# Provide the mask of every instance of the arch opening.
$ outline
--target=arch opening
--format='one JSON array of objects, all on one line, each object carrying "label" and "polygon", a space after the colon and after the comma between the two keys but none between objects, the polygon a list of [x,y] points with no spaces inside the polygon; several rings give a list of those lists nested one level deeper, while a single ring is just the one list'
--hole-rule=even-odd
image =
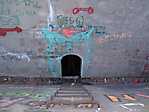
[{"label": "arch opening", "polygon": [[67,55],[62,58],[61,63],[61,69],[62,77],[65,78],[65,77],[72,78],[74,77],[81,78],[81,72],[82,60],[78,55],[70,54],[71,55]]}]

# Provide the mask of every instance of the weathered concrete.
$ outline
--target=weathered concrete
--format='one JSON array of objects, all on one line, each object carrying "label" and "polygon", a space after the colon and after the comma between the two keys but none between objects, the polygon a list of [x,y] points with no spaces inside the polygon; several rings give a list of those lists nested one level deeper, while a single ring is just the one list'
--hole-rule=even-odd
[{"label": "weathered concrete", "polygon": [[[81,75],[85,77],[88,76],[102,76],[106,77],[113,76],[130,76],[141,75],[144,70],[148,72],[148,68],[144,68],[145,65],[148,64],[149,46],[148,48],[149,41],[148,37],[149,33],[149,21],[148,23],[149,15],[149,0],[85,0],[81,1],[75,0],[71,1],[65,0],[0,0],[0,28],[7,27],[12,27],[19,26],[24,30],[20,33],[13,32],[9,32],[5,37],[0,36],[0,71],[3,75],[12,76],[19,76],[42,77],[61,77],[61,59],[64,55],[72,53],[78,55],[82,58],[83,64],[82,73]],[[54,48],[50,50],[50,52],[46,51],[48,44],[48,42],[44,40],[44,35],[42,35],[41,30],[46,26],[48,26],[48,22],[53,25],[57,25],[56,16],[62,15],[64,18],[68,16],[68,17],[75,18],[79,16],[83,16],[85,21],[83,25],[101,26],[103,27],[98,27],[99,33],[94,32],[91,36],[90,40],[85,41],[81,39],[81,41],[77,42],[72,42],[72,46],[70,45],[71,43],[61,43],[61,40],[55,43],[53,40]],[[91,6],[94,8],[94,13],[90,15],[85,12],[81,12],[77,15],[73,15],[72,12],[73,8],[78,7],[88,7]],[[48,1],[51,1],[49,5]],[[50,13],[51,9],[53,12]]]}]

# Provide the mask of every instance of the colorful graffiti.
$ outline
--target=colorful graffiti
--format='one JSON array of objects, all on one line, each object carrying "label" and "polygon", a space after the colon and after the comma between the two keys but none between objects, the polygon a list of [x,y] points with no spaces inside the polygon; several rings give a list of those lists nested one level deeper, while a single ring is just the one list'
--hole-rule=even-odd
[{"label": "colorful graffiti", "polygon": [[[44,52],[48,58],[56,58],[66,53],[76,52],[80,53],[80,51],[83,57],[83,61],[85,61],[84,65],[89,62],[91,67],[94,63],[88,60],[94,60],[94,54],[95,56],[94,51],[101,52],[97,50],[99,50],[99,45],[101,50],[102,49],[100,45],[100,43],[109,42],[115,40],[117,40],[113,42],[123,42],[128,40],[120,41],[129,38],[131,38],[131,34],[126,32],[117,32],[115,33],[107,31],[108,24],[104,24],[104,20],[102,21],[98,21],[99,24],[95,24],[99,18],[97,14],[94,15],[94,9],[97,6],[89,8],[89,7],[84,8],[80,8],[77,4],[75,8],[74,5],[70,6],[65,8],[60,6],[57,0],[46,0],[45,4],[49,1],[51,2],[51,6],[50,6],[48,11],[48,6],[44,5],[46,7],[41,7],[44,3],[39,0],[0,0],[0,26],[2,26],[2,28],[15,28],[15,26],[20,26],[20,25],[25,28],[27,28],[30,24],[31,26],[29,27],[34,28],[32,27],[32,23],[37,25],[38,24],[37,30],[35,29],[31,29],[29,28],[24,31],[21,35],[16,35],[16,37],[21,36],[26,40],[24,41],[20,40],[19,46],[23,45],[20,49],[17,44],[17,46],[16,46],[19,52],[23,48],[24,50],[28,49],[30,50],[29,46],[31,46],[25,41],[29,41],[28,38],[24,38],[25,37],[27,36],[33,38],[33,41],[30,43],[35,47],[30,49],[33,50],[40,48],[39,51],[40,51],[39,55],[45,55]],[[85,34],[87,32],[92,28],[94,28],[93,34],[92,37],[94,38],[90,38],[86,41],[82,40],[86,38],[80,36],[80,40],[74,39],[73,40],[74,35],[79,35],[80,32]],[[45,24],[49,27],[48,30],[51,31],[47,40],[45,38],[43,39],[47,41],[47,44],[48,48],[43,52],[46,46],[45,41],[42,41],[42,36],[43,38],[44,34],[40,32]],[[13,56],[9,54],[9,55],[3,57],[5,58],[7,57],[12,58],[18,60],[28,60],[27,58],[23,58],[22,56],[18,57],[14,55]],[[55,65],[52,69],[53,71],[57,71],[55,66],[58,66],[53,61],[51,65]],[[35,42],[37,38],[44,44],[40,45]],[[4,36],[8,33],[3,31],[0,35],[2,35],[0,37]],[[29,21],[32,17],[33,15],[35,19],[35,21],[33,22]],[[68,8],[69,9],[70,13],[65,13],[65,12]],[[44,16],[45,17],[39,17],[42,12]],[[101,65],[97,62],[96,66],[98,67]],[[49,17],[49,21],[48,26],[47,24],[47,20]],[[50,22],[51,18],[55,19],[53,20],[55,21]],[[116,47],[115,49],[121,50],[121,48]],[[109,26],[108,30],[109,29],[110,29],[114,26]],[[42,23],[39,23],[40,19],[42,19]],[[74,7],[74,16],[72,13]],[[51,62],[52,61],[46,61],[50,64]],[[80,4],[80,6],[85,6],[85,3],[84,5]],[[121,31],[129,31],[125,29]],[[108,66],[107,62],[104,66]],[[145,65],[145,69],[149,68]],[[116,28],[113,28],[114,31],[116,31]],[[112,71],[112,68],[107,70]],[[97,61],[98,56],[95,59]],[[12,33],[15,34],[11,36],[13,36],[17,33]],[[104,47],[105,44],[101,45]],[[130,64],[133,63],[134,62],[130,62]],[[95,69],[95,74],[97,73]],[[22,54],[20,53],[15,53],[18,54]],[[108,44],[107,47],[109,47]],[[6,7],[7,4],[7,9]],[[88,14],[90,13],[91,15]],[[12,35],[7,35],[10,36]],[[139,65],[141,64],[140,62]],[[94,70],[89,70],[92,71]]]},{"label": "colorful graffiti", "polygon": [[70,17],[62,15],[58,15],[60,16],[57,16],[56,21],[57,24],[53,24],[49,23],[48,26],[50,31],[54,31],[58,30],[62,28],[72,28],[76,30],[76,31],[83,32],[87,31],[93,27],[95,29],[94,31],[97,36],[103,35],[107,35],[106,27],[102,25],[97,26],[95,25],[87,25],[85,22],[84,16]]},{"label": "colorful graffiti", "polygon": [[[90,29],[89,31],[76,33],[74,32],[75,31],[71,32],[71,37],[69,34],[69,37],[65,36],[65,33],[67,32],[63,32],[64,34],[59,33],[61,32],[50,32],[48,28],[43,28],[42,31],[43,36],[45,40],[46,40],[48,44],[48,48],[46,50],[46,54],[48,57],[48,66],[49,64],[48,68],[49,72],[54,75],[55,73],[55,75],[59,74],[56,72],[58,71],[56,66],[55,63],[57,63],[53,61],[56,61],[51,58],[54,58],[59,59],[59,57],[66,53],[73,52],[72,49],[73,51],[73,44],[75,43],[79,43],[84,42],[86,46],[87,51],[86,49],[85,53],[87,56],[86,55],[86,60],[89,61],[89,57],[90,53],[89,55],[90,50],[89,43],[91,42],[90,39],[92,34],[94,30],[94,28]],[[61,53],[59,56],[56,52],[55,54],[55,51],[58,45],[64,45],[63,48],[63,50],[64,52],[61,51]]]},{"label": "colorful graffiti", "polygon": [[48,24],[49,30],[52,31],[56,31],[63,28],[71,28],[75,29],[75,31],[79,32],[83,32],[87,31],[92,28],[96,29],[94,31],[96,35],[96,36],[107,35],[106,27],[101,25],[100,26],[90,25],[85,25],[84,18],[83,16],[80,16],[75,19],[74,18],[60,15],[61,16],[57,16],[57,24]]},{"label": "colorful graffiti", "polygon": [[94,30],[93,28],[88,31],[84,32],[77,33],[72,36],[68,38],[61,34],[57,32],[49,32],[49,29],[48,28],[44,28],[43,27],[42,32],[44,38],[48,43],[48,47],[47,52],[52,52],[50,51],[55,49],[54,48],[55,45],[64,44],[66,43],[66,48],[68,49],[72,49],[72,43],[75,42],[82,42],[88,40],[90,37],[91,39],[91,34],[92,34]]},{"label": "colorful graffiti", "polygon": [[[81,47],[82,42],[84,47],[83,53],[84,57],[83,57],[86,64],[89,64],[90,64],[92,58],[93,38],[91,38],[91,34],[95,33],[97,35],[104,35],[106,34],[106,30],[105,26],[101,26],[89,25],[86,23],[85,22],[85,17],[83,16],[74,16],[58,15],[56,17],[56,23],[54,23],[52,22],[53,14],[53,9],[51,0],[49,0],[49,11],[48,24],[48,28],[46,28],[42,29],[42,33],[44,38],[44,40],[46,40],[48,44],[48,47],[45,52],[49,56],[48,63],[49,66],[48,66],[50,73],[55,74],[54,72],[58,71],[56,66],[53,58],[55,58],[59,60],[59,57],[67,53],[71,53],[73,52],[75,48],[73,47],[77,44],[80,44]],[[93,7],[81,8],[75,7],[72,11],[74,15],[76,15],[80,13],[81,12],[87,12],[88,14],[92,14],[94,13],[94,9]],[[59,48],[61,49],[60,53],[57,52]],[[87,69],[88,65],[86,67]]]}]

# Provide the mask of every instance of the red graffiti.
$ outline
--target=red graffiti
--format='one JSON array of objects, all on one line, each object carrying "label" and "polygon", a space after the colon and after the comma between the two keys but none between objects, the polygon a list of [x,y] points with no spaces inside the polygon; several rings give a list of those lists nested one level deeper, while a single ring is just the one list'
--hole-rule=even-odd
[{"label": "red graffiti", "polygon": [[62,30],[62,32],[66,37],[70,37],[77,31],[74,29],[70,28],[66,28]]},{"label": "red graffiti", "polygon": [[94,12],[94,8],[93,7],[89,7],[87,8],[75,8],[73,9],[73,13],[74,15],[79,13],[81,11],[85,11],[89,14],[93,14]]},{"label": "red graffiti", "polygon": [[17,26],[14,28],[0,28],[0,36],[6,36],[8,32],[19,32],[17,33],[22,32],[22,28],[21,28]]},{"label": "red graffiti", "polygon": [[61,33],[68,38],[73,37],[71,36],[75,34],[73,33],[84,32],[88,30],[84,28],[81,29],[69,28],[66,28],[62,29]]}]

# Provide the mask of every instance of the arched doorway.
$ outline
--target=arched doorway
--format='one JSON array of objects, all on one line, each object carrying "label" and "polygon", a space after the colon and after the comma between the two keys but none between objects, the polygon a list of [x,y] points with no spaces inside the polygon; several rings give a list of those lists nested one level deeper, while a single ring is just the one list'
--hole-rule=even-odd
[{"label": "arched doorway", "polygon": [[79,56],[72,54],[68,55],[67,55],[62,58],[61,63],[61,69],[62,77],[79,77],[80,79],[81,75],[81,72],[82,60]]}]

